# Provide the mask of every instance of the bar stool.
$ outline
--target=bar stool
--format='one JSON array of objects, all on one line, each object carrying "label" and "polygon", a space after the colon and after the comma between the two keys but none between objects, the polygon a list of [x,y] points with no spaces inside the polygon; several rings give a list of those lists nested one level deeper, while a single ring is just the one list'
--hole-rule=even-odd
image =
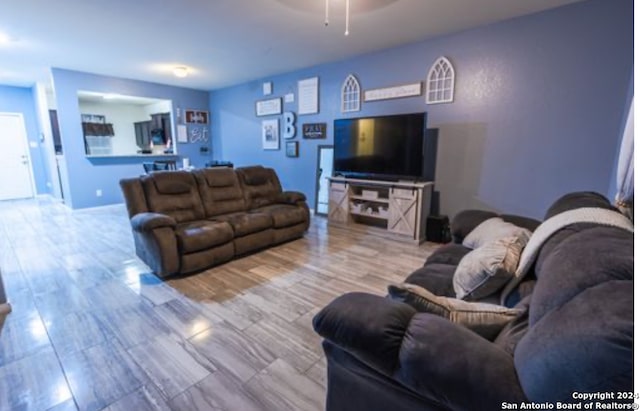
[{"label": "bar stool", "polygon": [[143,167],[146,174],[148,174],[154,171],[155,169],[155,164],[152,162],[143,162]]}]

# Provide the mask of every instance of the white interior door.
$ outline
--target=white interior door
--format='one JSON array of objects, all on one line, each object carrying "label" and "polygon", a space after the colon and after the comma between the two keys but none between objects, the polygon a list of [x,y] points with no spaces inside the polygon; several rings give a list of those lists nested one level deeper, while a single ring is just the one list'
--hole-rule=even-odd
[{"label": "white interior door", "polygon": [[27,198],[33,197],[33,186],[29,156],[29,151],[26,130],[22,114],[6,113],[0,113],[0,157],[0,163],[2,166],[2,175],[0,178],[0,200]]}]

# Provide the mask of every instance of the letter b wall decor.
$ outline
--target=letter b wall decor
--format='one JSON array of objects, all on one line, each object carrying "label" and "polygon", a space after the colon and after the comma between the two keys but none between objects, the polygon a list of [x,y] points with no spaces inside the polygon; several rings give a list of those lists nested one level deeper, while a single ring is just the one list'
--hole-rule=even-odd
[{"label": "letter b wall decor", "polygon": [[284,120],[283,131],[283,138],[287,139],[291,139],[295,137],[296,133],[296,116],[294,112],[285,112],[283,120]]}]

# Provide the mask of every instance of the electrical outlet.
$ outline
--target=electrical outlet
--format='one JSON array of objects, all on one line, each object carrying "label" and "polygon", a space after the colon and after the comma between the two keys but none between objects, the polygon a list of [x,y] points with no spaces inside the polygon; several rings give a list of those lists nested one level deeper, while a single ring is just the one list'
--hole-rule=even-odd
[{"label": "electrical outlet", "polygon": [[102,195],[102,191],[101,189],[97,189],[96,191],[96,195],[97,197],[101,197]]}]

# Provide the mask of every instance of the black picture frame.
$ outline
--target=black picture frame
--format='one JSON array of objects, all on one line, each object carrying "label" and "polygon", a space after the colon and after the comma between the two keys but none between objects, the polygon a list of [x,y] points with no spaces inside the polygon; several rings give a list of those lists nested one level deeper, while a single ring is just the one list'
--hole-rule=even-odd
[{"label": "black picture frame", "polygon": [[290,142],[286,142],[285,149],[286,156],[289,157],[295,158],[299,157],[299,145],[297,141],[288,141]]}]

